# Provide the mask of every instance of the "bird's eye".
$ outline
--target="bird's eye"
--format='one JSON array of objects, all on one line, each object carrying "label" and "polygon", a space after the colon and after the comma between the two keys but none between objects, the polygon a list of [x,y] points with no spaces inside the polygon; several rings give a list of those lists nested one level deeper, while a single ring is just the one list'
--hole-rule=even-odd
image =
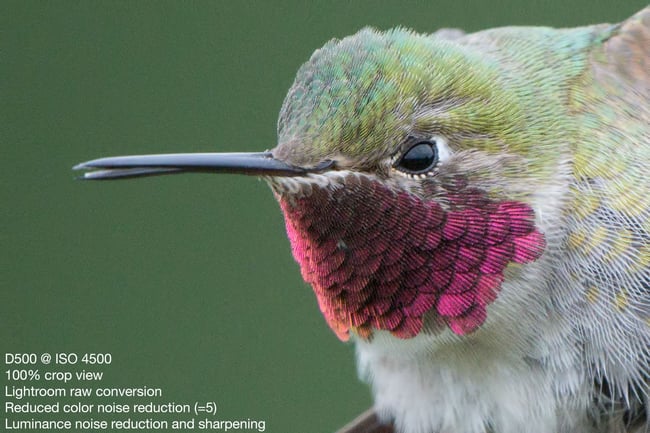
[{"label": "bird's eye", "polygon": [[395,165],[395,168],[407,174],[422,174],[430,172],[436,165],[439,159],[438,149],[435,141],[422,141],[413,145],[409,150],[405,152]]}]

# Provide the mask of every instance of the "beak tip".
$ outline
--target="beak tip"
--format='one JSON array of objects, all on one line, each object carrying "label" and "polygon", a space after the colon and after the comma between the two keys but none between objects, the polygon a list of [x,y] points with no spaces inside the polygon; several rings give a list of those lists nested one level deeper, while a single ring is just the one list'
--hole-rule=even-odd
[{"label": "beak tip", "polygon": [[90,170],[96,167],[94,163],[99,160],[91,160],[89,161],[85,161],[77,164],[72,167],[72,170],[78,171],[81,170]]}]

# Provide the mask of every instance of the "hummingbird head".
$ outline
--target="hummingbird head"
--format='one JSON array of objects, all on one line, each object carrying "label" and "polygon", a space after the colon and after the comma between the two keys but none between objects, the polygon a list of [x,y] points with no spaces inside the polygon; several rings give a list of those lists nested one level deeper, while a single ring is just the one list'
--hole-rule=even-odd
[{"label": "hummingbird head", "polygon": [[[452,42],[397,29],[386,32],[365,29],[350,37],[329,42],[301,67],[284,102],[278,122],[279,145],[269,152],[256,154],[180,154],[107,158],[80,164],[77,168],[97,170],[85,173],[87,179],[108,179],[194,171],[234,172],[262,176],[269,182],[280,204],[293,252],[305,280],[312,285],[327,323],[343,341],[352,333],[369,339],[375,330],[385,330],[402,339],[447,327],[460,336],[474,332],[486,321],[488,306],[496,299],[509,270],[540,258],[546,241],[536,224],[534,183],[543,184],[555,162],[535,147],[549,140],[538,130],[518,87],[494,64],[472,50]],[[538,112],[544,117],[544,100],[541,96]]]},{"label": "hummingbird head", "polygon": [[535,215],[528,201],[531,170],[527,171],[526,146],[521,141],[511,147],[509,133],[520,118],[516,95],[503,86],[497,69],[449,43],[399,29],[383,33],[366,28],[353,36],[328,43],[301,67],[281,109],[278,127],[279,144],[272,152],[275,157],[296,166],[308,167],[331,160],[335,169],[299,177],[274,177],[269,180],[280,202],[295,259],[300,263],[303,278],[313,286],[326,320],[339,337],[346,340],[351,330],[367,339],[374,329],[386,330],[403,339],[417,335],[423,328],[434,329],[446,324],[460,336],[475,330],[486,320],[488,304],[495,300],[509,263],[525,263],[537,259],[544,249],[544,237],[534,226]]}]

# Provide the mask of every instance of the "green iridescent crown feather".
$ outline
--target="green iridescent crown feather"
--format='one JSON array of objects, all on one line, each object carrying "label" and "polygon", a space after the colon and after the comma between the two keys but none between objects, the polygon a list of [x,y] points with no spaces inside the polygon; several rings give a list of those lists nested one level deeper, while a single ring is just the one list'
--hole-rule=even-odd
[{"label": "green iridescent crown feather", "polygon": [[[457,149],[479,149],[489,152],[509,152],[550,164],[557,155],[543,146],[561,146],[573,129],[567,116],[560,115],[568,108],[564,99],[567,86],[585,66],[586,50],[593,38],[593,30],[575,29],[570,39],[544,28],[501,30],[493,52],[478,42],[490,39],[489,31],[475,34],[456,42],[399,28],[384,32],[368,28],[342,40],[332,40],[313,54],[310,60],[301,67],[283,105],[278,124],[279,155],[298,164],[308,164],[333,155],[351,158],[358,168],[393,153],[410,133],[439,134],[450,138]],[[562,64],[562,70],[548,69],[548,62]],[[545,171],[544,164],[538,164],[532,175]],[[531,79],[541,84],[531,86]]]}]

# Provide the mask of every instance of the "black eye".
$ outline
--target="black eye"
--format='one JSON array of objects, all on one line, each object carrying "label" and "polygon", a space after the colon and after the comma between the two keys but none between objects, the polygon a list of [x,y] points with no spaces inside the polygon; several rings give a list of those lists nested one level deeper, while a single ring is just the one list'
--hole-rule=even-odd
[{"label": "black eye", "polygon": [[438,161],[438,150],[435,142],[423,141],[415,144],[399,159],[395,167],[404,172],[410,174],[419,174],[426,173],[432,170]]}]

